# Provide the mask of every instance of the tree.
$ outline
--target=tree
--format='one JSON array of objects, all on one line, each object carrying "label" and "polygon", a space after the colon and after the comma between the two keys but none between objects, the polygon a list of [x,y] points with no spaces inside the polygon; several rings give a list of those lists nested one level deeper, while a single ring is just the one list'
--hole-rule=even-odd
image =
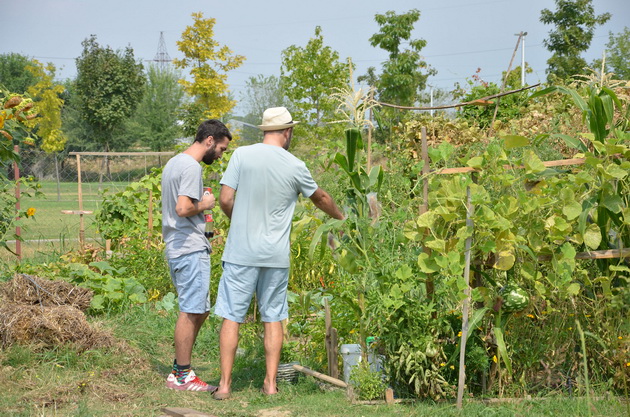
[{"label": "tree", "polygon": [[35,84],[27,88],[27,92],[32,96],[35,101],[39,116],[36,120],[37,124],[36,134],[42,139],[41,148],[46,152],[58,152],[64,149],[67,139],[66,135],[62,130],[62,122],[61,113],[64,105],[64,101],[61,96],[65,89],[63,85],[57,84],[53,81],[55,75],[56,69],[54,65],[50,63],[45,66],[37,60],[32,60],[33,64],[27,66],[27,70],[39,81]]},{"label": "tree", "polygon": [[177,82],[181,75],[178,71],[169,68],[161,69],[155,65],[150,65],[147,71],[147,82],[142,100],[134,114],[127,124],[127,133],[132,140],[139,141],[142,146],[149,146],[152,151],[164,151],[172,148],[177,138],[181,135],[181,128],[178,124],[177,115],[177,110],[181,105],[184,98],[183,87]]},{"label": "tree", "polygon": [[[624,30],[615,36],[611,31],[609,34],[609,41],[606,45],[605,71],[615,73],[615,79],[630,80],[630,29],[626,26]],[[594,61],[593,66],[595,70],[601,68],[602,60],[600,59]]]},{"label": "tree", "polygon": [[184,55],[183,59],[172,60],[176,68],[185,69],[189,68],[193,81],[183,79],[179,80],[186,92],[193,98],[193,102],[183,106],[184,132],[193,136],[199,124],[203,119],[212,118],[221,118],[231,111],[237,102],[228,95],[227,72],[241,66],[246,57],[239,55],[234,55],[231,49],[226,46],[221,46],[214,38],[214,26],[217,20],[213,18],[204,19],[202,12],[192,14],[194,21],[193,26],[188,26],[182,34],[182,39],[177,42],[178,48]]},{"label": "tree", "polygon": [[246,81],[245,91],[242,95],[242,101],[246,114],[245,121],[252,124],[259,122],[265,109],[273,107],[285,106],[287,100],[281,87],[280,78],[273,75],[267,77],[261,74],[255,77],[253,76]]},{"label": "tree", "polygon": [[315,36],[309,40],[305,47],[291,46],[282,51],[281,76],[281,82],[284,92],[292,105],[292,114],[295,119],[320,126],[326,121],[334,118],[335,103],[329,98],[336,88],[342,88],[347,84],[348,70],[348,64],[339,61],[339,54],[330,47],[324,45],[321,27],[317,26],[315,30]]},{"label": "tree", "polygon": [[[411,106],[418,100],[420,92],[425,88],[428,77],[437,73],[434,69],[430,69],[420,55],[421,49],[425,47],[427,42],[421,39],[411,40],[411,34],[415,24],[419,19],[420,13],[416,8],[406,13],[398,15],[393,11],[389,11],[384,14],[376,14],[375,19],[380,27],[380,31],[372,36],[369,40],[372,46],[381,48],[389,53],[389,59],[383,65],[381,75],[376,75],[375,67],[370,67],[366,75],[359,77],[359,81],[367,81],[377,89],[378,97],[380,101],[401,105]],[[408,49],[401,49],[404,42],[408,45]]]},{"label": "tree", "polygon": [[595,27],[603,24],[609,20],[611,16],[608,12],[597,16],[592,5],[592,0],[555,0],[556,6],[556,12],[545,9],[541,11],[540,22],[555,25],[556,29],[549,32],[549,38],[543,41],[546,47],[553,54],[547,62],[548,81],[552,81],[554,76],[564,80],[574,75],[583,73],[588,63],[579,55],[588,49],[593,37]]},{"label": "tree", "polygon": [[27,70],[26,67],[35,63],[30,58],[16,53],[0,54],[0,87],[11,92],[22,94],[26,92],[28,87],[34,85],[37,81],[36,76]]},{"label": "tree", "polygon": [[96,40],[97,36],[93,35],[82,42],[83,50],[82,55],[76,59],[77,70],[76,91],[78,102],[78,108],[82,117],[90,127],[94,136],[91,140],[99,142],[105,151],[125,146],[120,142],[121,136],[115,134],[121,132],[125,122],[134,112],[142,97],[145,81],[142,64],[135,61],[132,47],[126,47],[124,52],[114,51],[109,47],[101,47]]}]

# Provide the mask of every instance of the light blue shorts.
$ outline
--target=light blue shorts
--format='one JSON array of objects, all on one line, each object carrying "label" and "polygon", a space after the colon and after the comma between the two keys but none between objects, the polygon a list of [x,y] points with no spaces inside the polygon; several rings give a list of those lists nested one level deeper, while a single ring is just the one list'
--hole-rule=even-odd
[{"label": "light blue shorts", "polygon": [[215,306],[215,314],[224,318],[240,323],[244,322],[254,292],[256,293],[259,310],[262,322],[277,322],[288,318],[287,290],[289,273],[289,268],[276,268],[244,266],[223,262],[223,273],[219,284],[217,298]]},{"label": "light blue shorts", "polygon": [[182,312],[196,314],[203,314],[210,311],[209,289],[210,281],[210,258],[207,250],[203,250],[168,260],[171,278],[178,294],[179,310]]}]

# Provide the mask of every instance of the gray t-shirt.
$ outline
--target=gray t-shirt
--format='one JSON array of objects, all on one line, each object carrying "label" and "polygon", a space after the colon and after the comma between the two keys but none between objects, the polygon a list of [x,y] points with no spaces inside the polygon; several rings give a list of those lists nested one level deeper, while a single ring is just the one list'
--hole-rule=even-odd
[{"label": "gray t-shirt", "polygon": [[299,193],[309,198],[318,188],[307,167],[303,162],[281,147],[261,143],[237,148],[232,155],[227,168],[220,183],[236,190],[235,199],[229,232],[222,260],[231,263],[246,266],[285,268],[290,267],[290,230],[295,206]]},{"label": "gray t-shirt", "polygon": [[166,257],[170,259],[195,252],[205,250],[210,251],[210,245],[204,234],[205,224],[203,213],[188,217],[181,217],[176,214],[176,207],[178,196],[186,196],[198,202],[203,196],[202,166],[193,157],[185,153],[181,153],[170,159],[165,166],[162,175],[162,232],[166,247]]}]

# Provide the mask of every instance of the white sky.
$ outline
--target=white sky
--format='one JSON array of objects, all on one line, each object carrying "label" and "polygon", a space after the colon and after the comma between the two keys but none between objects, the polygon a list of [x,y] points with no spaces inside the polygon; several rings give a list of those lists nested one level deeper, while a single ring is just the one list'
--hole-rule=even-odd
[{"label": "white sky", "polygon": [[[325,44],[338,52],[342,60],[351,57],[357,66],[355,76],[363,74],[370,65],[380,69],[380,63],[387,58],[386,52],[371,46],[368,39],[379,30],[373,15],[391,10],[401,14],[417,7],[422,14],[415,26],[414,39],[426,39],[427,45],[422,51],[428,64],[437,69],[438,74],[429,79],[429,85],[451,90],[455,82],[462,84],[480,67],[483,80],[500,83],[500,76],[507,68],[520,31],[528,32],[525,43],[525,59],[535,72],[526,78],[529,84],[545,80],[546,62],[550,55],[542,43],[553,27],[540,23],[540,11],[545,8],[555,10],[555,2],[551,0],[415,0],[325,0],[305,1],[271,0],[267,1],[165,0],[0,0],[0,53],[17,52],[58,66],[58,79],[76,76],[75,59],[81,52],[81,42],[91,34],[95,34],[99,43],[119,50],[131,44],[137,58],[150,61],[156,56],[160,33],[164,32],[167,51],[171,58],[182,57],[175,44],[186,26],[193,24],[191,13],[201,11],[207,17],[216,18],[215,39],[246,58],[244,65],[229,73],[230,88],[239,100],[247,79],[258,74],[279,75],[281,51],[291,45],[304,46],[313,35],[316,26],[321,26]],[[596,14],[610,12],[612,16],[608,23],[597,29],[590,49],[584,56],[588,62],[601,57],[609,32],[618,33],[630,24],[630,0],[593,0]],[[514,66],[520,65],[521,53],[519,49]]]}]

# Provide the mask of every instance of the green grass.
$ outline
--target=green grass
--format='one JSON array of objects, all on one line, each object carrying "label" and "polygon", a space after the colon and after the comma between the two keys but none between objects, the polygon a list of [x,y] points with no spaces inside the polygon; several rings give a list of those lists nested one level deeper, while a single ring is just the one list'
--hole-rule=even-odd
[{"label": "green grass", "polygon": [[[78,183],[60,183],[58,188],[57,182],[40,182],[42,195],[34,196],[24,196],[21,201],[21,208],[25,209],[32,207],[36,210],[35,216],[26,220],[20,236],[25,240],[21,243],[23,258],[32,258],[41,253],[52,251],[62,253],[78,248],[78,242],[80,226],[80,216],[75,214],[62,214],[61,210],[79,210],[78,193]],[[98,183],[82,183],[82,189],[83,211],[94,211],[98,209],[102,200]],[[94,215],[83,215],[86,242],[98,245],[104,245],[94,225]],[[100,185],[100,189],[106,189],[110,192],[117,192],[122,190],[129,184],[126,182],[105,182]],[[15,257],[4,250],[0,255],[0,259],[7,261]],[[11,243],[9,247],[15,251],[15,244]]]},{"label": "green grass", "polygon": [[[627,414],[627,405],[616,399],[594,401],[590,415],[585,399],[578,398],[553,397],[529,401],[488,405],[475,400],[466,400],[463,410],[459,411],[452,402],[436,403],[420,401],[391,405],[352,405],[341,390],[322,390],[317,382],[309,377],[301,377],[297,385],[281,384],[279,396],[264,397],[258,392],[264,377],[264,359],[261,338],[251,337],[243,340],[244,354],[237,357],[234,369],[233,399],[221,402],[212,400],[208,394],[169,391],[164,386],[164,380],[171,367],[173,352],[172,334],[177,312],[158,312],[149,305],[133,307],[121,314],[98,318],[102,325],[112,331],[124,344],[113,350],[97,349],[80,353],[67,346],[60,346],[52,350],[42,350],[35,347],[13,346],[0,351],[0,370],[4,377],[0,379],[0,415],[23,416],[158,416],[163,407],[184,407],[219,416],[341,416],[345,417],[372,416],[516,416],[618,416]],[[204,326],[199,336],[193,355],[193,365],[200,376],[208,382],[217,384],[219,375],[218,352],[218,334],[219,320],[213,317]],[[260,324],[250,324],[243,330],[250,334],[257,334]]]}]

